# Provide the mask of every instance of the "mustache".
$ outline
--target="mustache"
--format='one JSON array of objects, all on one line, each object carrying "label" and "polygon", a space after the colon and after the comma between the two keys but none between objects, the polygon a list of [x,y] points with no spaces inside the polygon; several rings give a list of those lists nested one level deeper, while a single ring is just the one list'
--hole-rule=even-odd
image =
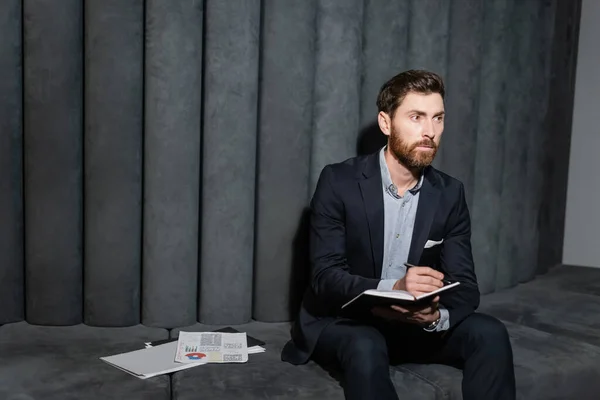
[{"label": "mustache", "polygon": [[412,149],[416,149],[416,148],[421,146],[424,147],[429,147],[435,149],[437,147],[434,141],[429,139],[425,139],[427,140],[424,140],[414,144],[412,147]]}]

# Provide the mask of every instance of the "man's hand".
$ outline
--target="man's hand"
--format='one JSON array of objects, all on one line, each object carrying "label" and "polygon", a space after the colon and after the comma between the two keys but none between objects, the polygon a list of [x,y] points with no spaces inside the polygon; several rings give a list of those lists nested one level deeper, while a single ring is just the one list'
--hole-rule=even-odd
[{"label": "man's hand", "polygon": [[422,267],[416,266],[408,269],[406,274],[403,278],[398,280],[393,286],[393,290],[404,290],[416,297],[423,294],[429,293],[444,286],[442,280],[445,276],[440,272],[428,267]]},{"label": "man's hand", "polygon": [[[438,309],[439,301],[439,296],[436,296],[431,303],[417,306],[407,306],[375,307],[372,311],[374,315],[389,320],[393,320],[421,325],[428,325],[435,321],[440,317],[440,313]],[[440,272],[428,267],[422,267],[416,266],[408,269],[404,278],[397,280],[393,287],[393,290],[404,290],[416,297],[423,294],[429,293],[442,287],[444,275]]]},{"label": "man's hand", "polygon": [[437,320],[440,316],[440,313],[438,309],[439,301],[439,296],[436,296],[431,303],[421,306],[411,306],[402,307],[398,306],[384,307],[375,307],[372,311],[374,315],[388,320],[392,320],[415,324],[426,326]]}]

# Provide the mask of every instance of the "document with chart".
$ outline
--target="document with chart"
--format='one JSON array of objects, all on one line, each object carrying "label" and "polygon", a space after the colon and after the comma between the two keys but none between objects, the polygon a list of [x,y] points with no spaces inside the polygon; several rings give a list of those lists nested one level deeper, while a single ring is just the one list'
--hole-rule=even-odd
[{"label": "document with chart", "polygon": [[177,349],[175,357],[175,362],[182,363],[194,363],[198,362],[207,363],[244,363],[248,361],[248,353],[246,333],[199,332],[187,332],[181,331],[177,343]]}]

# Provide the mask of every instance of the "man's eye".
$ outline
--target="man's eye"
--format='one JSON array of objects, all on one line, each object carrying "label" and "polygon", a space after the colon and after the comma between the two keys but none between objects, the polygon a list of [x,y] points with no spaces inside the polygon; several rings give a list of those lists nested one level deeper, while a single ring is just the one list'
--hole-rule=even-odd
[{"label": "man's eye", "polygon": [[413,121],[417,121],[419,118],[419,116],[418,115],[415,115],[411,116],[411,118]]}]

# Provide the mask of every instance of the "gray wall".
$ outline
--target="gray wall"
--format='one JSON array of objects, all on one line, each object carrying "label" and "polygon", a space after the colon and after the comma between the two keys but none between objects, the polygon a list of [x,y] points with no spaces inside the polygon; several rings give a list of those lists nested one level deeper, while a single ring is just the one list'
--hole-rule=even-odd
[{"label": "gray wall", "polygon": [[253,318],[267,322],[293,319],[307,277],[306,208],[323,165],[377,149],[383,137],[376,129],[375,97],[382,83],[403,69],[422,68],[438,71],[447,81],[447,127],[436,166],[464,181],[472,217],[474,254],[481,291],[486,293],[530,279],[561,260],[568,149],[579,2],[568,0],[288,0],[86,0],[4,0],[0,10],[0,323],[24,319],[33,324],[121,326],[139,324],[171,328],[196,322],[236,324]]},{"label": "gray wall", "polygon": [[600,121],[598,117],[600,110],[600,48],[598,42],[600,38],[600,2],[593,0],[583,0],[582,4],[580,34],[579,39],[573,120],[570,156],[566,214],[563,261],[565,264],[595,267],[600,267],[600,168],[599,164],[600,140]]}]

